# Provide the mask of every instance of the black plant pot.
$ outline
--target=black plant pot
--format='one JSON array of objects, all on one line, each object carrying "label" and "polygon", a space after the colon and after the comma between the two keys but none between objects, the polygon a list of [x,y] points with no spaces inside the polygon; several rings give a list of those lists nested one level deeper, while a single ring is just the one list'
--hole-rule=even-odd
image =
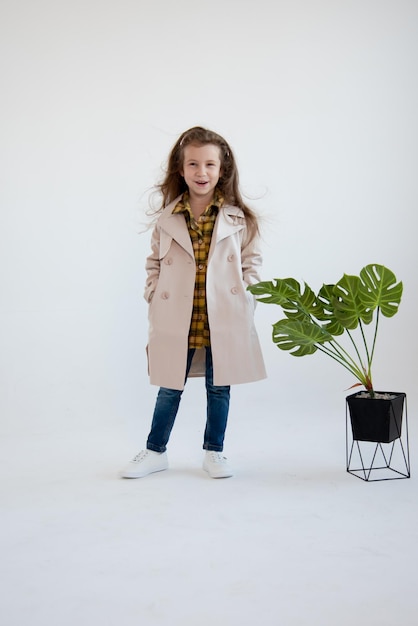
[{"label": "black plant pot", "polygon": [[371,398],[365,397],[358,393],[352,394],[346,398],[349,410],[353,437],[353,440],[386,443],[392,442],[401,437],[403,408],[406,394],[401,392],[374,392],[380,394],[384,393],[391,396],[391,399],[379,398]]}]

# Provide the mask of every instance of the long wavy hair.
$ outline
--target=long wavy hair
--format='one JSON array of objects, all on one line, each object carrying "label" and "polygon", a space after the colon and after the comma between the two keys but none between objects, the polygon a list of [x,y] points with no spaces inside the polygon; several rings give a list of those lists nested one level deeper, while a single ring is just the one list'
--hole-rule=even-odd
[{"label": "long wavy hair", "polygon": [[181,172],[183,168],[185,148],[189,145],[201,146],[209,144],[216,145],[220,149],[221,175],[217,185],[226,203],[240,208],[245,215],[249,238],[250,240],[259,233],[258,220],[254,211],[244,203],[239,188],[239,177],[235,159],[232,150],[224,138],[218,134],[210,130],[197,126],[183,132],[174,145],[169,155],[165,178],[156,188],[161,193],[162,203],[158,211],[162,211],[165,206],[187,190],[187,186]]}]

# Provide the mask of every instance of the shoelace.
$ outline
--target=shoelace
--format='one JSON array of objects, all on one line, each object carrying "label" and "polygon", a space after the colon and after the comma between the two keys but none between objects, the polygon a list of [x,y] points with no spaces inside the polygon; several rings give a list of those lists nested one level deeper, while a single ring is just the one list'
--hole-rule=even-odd
[{"label": "shoelace", "polygon": [[131,462],[136,463],[141,462],[148,454],[148,450],[142,450],[133,458]]},{"label": "shoelace", "polygon": [[225,464],[227,460],[220,452],[212,451],[211,450],[209,456],[211,462]]}]

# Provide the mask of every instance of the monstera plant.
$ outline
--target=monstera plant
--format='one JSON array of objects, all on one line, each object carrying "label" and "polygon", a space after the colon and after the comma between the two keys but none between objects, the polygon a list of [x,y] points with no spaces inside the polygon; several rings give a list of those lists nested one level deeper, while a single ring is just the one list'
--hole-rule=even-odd
[{"label": "monstera plant", "polygon": [[[282,309],[285,317],[273,325],[273,342],[282,350],[286,350],[296,357],[308,355],[320,351],[333,359],[349,371],[357,381],[353,386],[364,386],[371,398],[375,395],[373,384],[372,367],[379,325],[380,316],[391,317],[396,314],[401,300],[403,288],[402,282],[398,282],[393,272],[384,266],[377,264],[371,264],[364,267],[357,276],[344,274],[342,278],[334,284],[323,284],[317,295],[306,282],[303,286],[294,278],[274,279],[249,286],[248,290],[261,302],[279,305]],[[339,338],[345,334],[349,340],[343,344]],[[366,333],[366,326],[372,324],[372,332]]]}]

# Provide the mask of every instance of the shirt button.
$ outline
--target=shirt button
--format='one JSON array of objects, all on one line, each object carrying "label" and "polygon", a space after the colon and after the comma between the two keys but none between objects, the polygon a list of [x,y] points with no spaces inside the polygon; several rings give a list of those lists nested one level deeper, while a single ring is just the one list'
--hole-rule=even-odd
[{"label": "shirt button", "polygon": [[203,264],[199,264],[198,267],[199,270],[203,270],[204,269],[204,265]]},{"label": "shirt button", "polygon": [[203,244],[203,240],[201,239],[199,239],[198,242],[199,245],[202,245]]}]

